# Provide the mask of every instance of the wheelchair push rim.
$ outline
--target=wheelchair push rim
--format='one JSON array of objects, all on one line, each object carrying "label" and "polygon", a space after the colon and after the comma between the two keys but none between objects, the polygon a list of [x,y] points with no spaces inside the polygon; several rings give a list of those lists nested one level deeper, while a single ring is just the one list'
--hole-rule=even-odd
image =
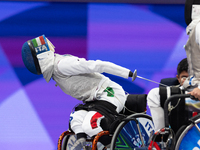
[{"label": "wheelchair push rim", "polygon": [[115,149],[120,150],[131,150],[137,147],[147,147],[150,141],[149,140],[150,134],[151,136],[154,132],[154,127],[152,119],[149,115],[143,114],[134,114],[129,116],[128,115],[127,120],[126,120],[120,123],[119,125],[116,129],[113,135],[112,142],[111,140],[111,145],[110,149],[113,150]]}]

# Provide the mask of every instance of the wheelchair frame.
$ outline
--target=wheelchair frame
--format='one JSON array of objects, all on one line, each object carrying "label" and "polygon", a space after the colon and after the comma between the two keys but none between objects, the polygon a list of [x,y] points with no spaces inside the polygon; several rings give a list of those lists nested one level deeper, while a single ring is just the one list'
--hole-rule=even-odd
[{"label": "wheelchair frame", "polygon": [[[125,125],[125,123],[127,123],[128,120],[134,120],[136,122],[138,121],[134,118],[131,118],[133,114],[133,116],[140,114],[144,116],[150,120],[151,120],[152,123],[152,119],[151,116],[144,114],[145,112],[146,114],[146,94],[139,94],[141,95],[135,94],[128,94],[127,98],[127,102],[126,100],[128,106],[125,105],[128,109],[127,108],[128,112],[127,112],[123,110],[123,114],[124,112],[126,117],[121,121],[124,123],[123,125]],[[97,148],[97,143],[99,138],[104,135],[108,135],[113,136],[111,135],[110,135],[109,131],[102,131],[96,135],[94,139],[86,139],[86,142],[92,142],[92,150],[96,150]],[[63,150],[62,146],[65,141],[69,139],[66,139],[66,136],[72,135],[75,133],[68,131],[66,131],[62,133],[59,138],[57,148],[59,150]],[[131,110],[132,111],[131,114],[129,109],[133,108],[131,109],[134,109],[134,111]],[[142,138],[142,137],[141,133],[139,133],[140,137],[141,140]],[[140,131],[139,125],[138,127],[135,127]],[[129,108],[130,106],[135,106],[132,108],[133,107]],[[143,143],[142,141],[143,145],[144,145],[144,140]],[[145,107],[144,105],[145,103]],[[143,109],[143,112],[142,111]],[[112,132],[113,134],[113,131]]]},{"label": "wheelchair frame", "polygon": [[[156,149],[157,150],[169,149],[170,150],[179,150],[180,146],[182,142],[182,141],[189,131],[191,129],[194,127],[197,129],[198,133],[197,133],[199,138],[197,139],[200,139],[200,115],[198,115],[193,117],[188,120],[191,123],[183,125],[179,128],[179,129],[176,135],[171,139],[173,141],[171,141],[174,145],[171,146],[173,147],[164,147],[160,148],[159,146],[154,146]],[[169,132],[174,129],[172,129],[170,128],[168,114],[168,104],[173,100],[179,98],[189,98],[189,96],[192,100],[194,98],[191,95],[187,94],[175,94],[177,95],[173,95],[166,100],[164,104],[164,111],[165,127],[156,132],[152,138],[152,140],[148,148],[148,150],[151,150],[153,146],[153,142],[154,143],[156,143],[155,140],[156,136],[160,134],[164,135],[166,134],[170,134]],[[199,148],[200,146],[200,140],[197,143],[199,144]],[[187,149],[183,148],[185,149],[183,150],[189,150]],[[191,149],[192,149],[192,147],[188,148]],[[199,122],[199,126],[197,125]],[[168,139],[169,141],[169,136]],[[177,137],[177,141],[176,139]],[[188,144],[188,141],[187,142]],[[193,145],[193,142],[192,143]]]},{"label": "wheelchair frame", "polygon": [[[99,138],[104,135],[109,135],[109,131],[102,131],[96,135],[94,139],[86,139],[86,142],[92,142],[92,150],[96,150],[97,148],[97,143]],[[62,147],[63,141],[65,137],[66,136],[71,135],[75,135],[74,132],[68,131],[66,131],[62,133],[59,138],[57,146],[57,150],[62,150]]]},{"label": "wheelchair frame", "polygon": [[[143,134],[142,136],[141,130],[140,121],[136,119],[140,118],[144,118],[151,122],[152,124],[152,120],[151,116],[148,115],[143,113],[137,113],[128,116],[119,124],[115,131],[113,135],[111,135],[112,137],[110,149],[113,150],[115,149],[115,144],[119,134],[122,129],[129,121],[134,121],[136,123],[138,132],[139,132],[139,139],[140,139],[142,144],[139,146],[147,146],[148,143],[149,145],[149,138],[146,142],[146,144],[145,145]],[[86,139],[86,142],[92,142],[92,150],[97,150],[97,143],[100,137],[104,135],[108,135],[110,134],[109,131],[102,131],[96,135],[94,139]],[[63,142],[67,142],[64,140],[69,140],[67,139],[63,139],[67,136],[74,135],[74,133],[70,131],[64,131],[60,136],[58,141],[58,145],[57,150],[63,150],[63,146],[62,148]],[[149,126],[146,126],[154,132],[154,129],[152,125],[152,128],[149,128]],[[104,149],[106,149],[105,146]]]},{"label": "wheelchair frame", "polygon": [[[171,135],[170,131],[172,130],[173,131],[170,127],[169,123],[168,112],[168,104],[173,100],[179,98],[187,98],[192,96],[188,94],[175,94],[177,95],[173,95],[166,100],[164,106],[164,111],[165,127],[156,132],[152,137],[151,141],[148,142],[148,150],[151,150],[153,147],[157,150],[169,149],[170,150],[179,150],[179,148],[182,143],[181,143],[184,138],[190,130],[194,127],[194,131],[196,128],[199,138],[200,139],[200,114],[196,116],[189,119],[190,123],[186,125],[181,126],[178,131],[177,133],[180,132],[182,133],[179,135],[177,141],[176,138],[178,137],[175,136],[171,139],[174,144],[173,147],[168,147],[158,146],[157,142],[155,141],[155,137],[160,134],[164,135],[165,134]],[[145,115],[147,114],[137,113],[126,117],[118,126],[115,131],[112,138],[111,145],[110,149],[113,150],[115,149],[116,137],[117,139],[118,133],[116,132],[119,132],[127,122],[127,121],[131,120],[135,120],[137,123],[136,117],[137,119],[137,115]],[[109,135],[109,131],[103,131],[96,135],[94,139],[87,139],[88,142],[92,142],[92,150],[97,150],[97,143],[99,138],[104,135]],[[64,150],[62,149],[61,148],[63,139],[66,135],[70,135],[74,133],[67,131],[65,132],[63,132],[60,137],[58,143],[58,150]],[[200,140],[199,141],[196,141],[200,148],[200,141]],[[142,140],[142,144],[141,147],[145,146],[144,142]],[[141,136],[141,132],[140,135],[140,139],[144,139]],[[151,116],[147,115],[147,116],[151,118]],[[169,136],[168,139],[169,141]]]}]

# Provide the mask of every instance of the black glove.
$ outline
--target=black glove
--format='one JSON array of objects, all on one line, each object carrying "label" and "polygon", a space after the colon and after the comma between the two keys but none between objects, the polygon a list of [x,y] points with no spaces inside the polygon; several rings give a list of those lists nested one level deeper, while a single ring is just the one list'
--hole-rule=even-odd
[{"label": "black glove", "polygon": [[129,73],[129,77],[133,78],[132,79],[133,82],[136,78],[137,76],[137,70],[134,70],[134,72],[130,71]]}]

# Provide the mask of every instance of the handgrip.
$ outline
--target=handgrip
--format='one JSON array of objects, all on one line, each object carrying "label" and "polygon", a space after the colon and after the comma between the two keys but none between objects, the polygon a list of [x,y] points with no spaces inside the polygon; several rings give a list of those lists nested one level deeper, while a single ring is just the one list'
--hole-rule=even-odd
[{"label": "handgrip", "polygon": [[193,95],[190,95],[190,97],[192,100],[199,101],[199,99],[194,97]]}]

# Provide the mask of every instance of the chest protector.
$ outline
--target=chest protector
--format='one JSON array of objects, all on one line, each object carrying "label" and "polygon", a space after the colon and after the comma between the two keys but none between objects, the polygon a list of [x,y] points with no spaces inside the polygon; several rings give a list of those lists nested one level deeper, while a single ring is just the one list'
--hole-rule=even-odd
[{"label": "chest protector", "polygon": [[[183,98],[178,98],[180,99],[175,99],[169,103],[170,106],[168,108],[169,119],[169,123],[174,132],[177,133],[178,129],[183,125],[187,123],[188,119],[191,115],[191,112],[188,112],[185,107],[185,99]],[[169,96],[176,94],[184,94],[185,92],[180,89],[180,88],[176,86],[173,86],[169,87],[159,87],[160,101],[162,109],[163,107],[164,109],[164,104],[166,100],[168,97]],[[171,108],[173,109],[170,109]]]}]

